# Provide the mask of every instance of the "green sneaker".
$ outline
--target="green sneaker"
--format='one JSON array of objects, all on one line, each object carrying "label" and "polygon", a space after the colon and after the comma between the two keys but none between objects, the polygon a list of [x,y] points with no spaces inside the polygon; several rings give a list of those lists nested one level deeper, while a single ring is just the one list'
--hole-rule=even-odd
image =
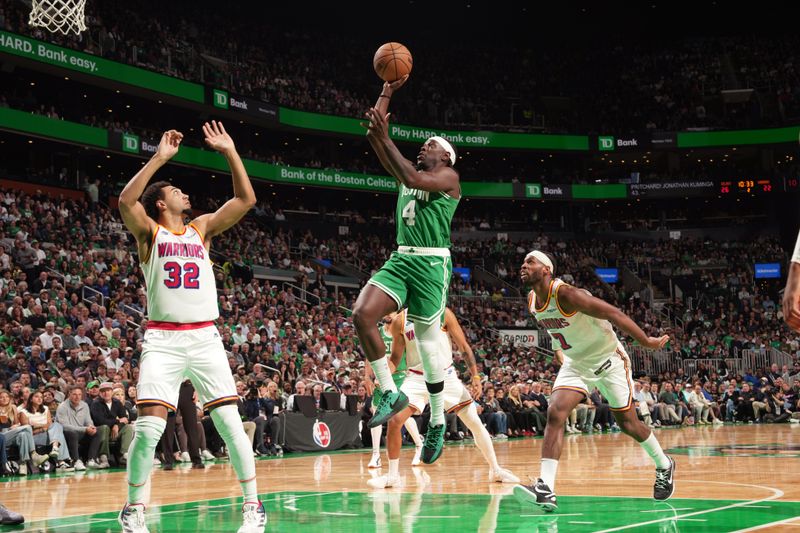
[{"label": "green sneaker", "polygon": [[400,390],[394,393],[384,392],[382,397],[376,408],[375,413],[368,423],[368,427],[372,428],[383,425],[386,422],[393,416],[407,407],[409,403],[408,397]]},{"label": "green sneaker", "polygon": [[434,463],[442,453],[444,444],[445,424],[435,425],[429,425],[426,432],[421,457],[423,463],[428,464]]}]

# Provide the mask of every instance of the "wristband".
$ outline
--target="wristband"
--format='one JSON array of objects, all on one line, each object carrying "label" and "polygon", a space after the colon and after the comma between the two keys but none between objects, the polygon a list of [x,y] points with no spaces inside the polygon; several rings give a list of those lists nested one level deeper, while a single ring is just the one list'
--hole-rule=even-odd
[{"label": "wristband", "polygon": [[379,98],[385,98],[390,99],[390,96],[385,95],[381,94],[380,96],[379,94]]},{"label": "wristband", "polygon": [[799,232],[798,237],[793,254],[791,261],[796,263],[800,263],[800,234]]}]

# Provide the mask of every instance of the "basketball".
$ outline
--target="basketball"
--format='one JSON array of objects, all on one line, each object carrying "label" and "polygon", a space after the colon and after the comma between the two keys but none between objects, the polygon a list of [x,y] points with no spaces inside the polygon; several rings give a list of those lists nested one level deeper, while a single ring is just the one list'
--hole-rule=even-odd
[{"label": "basketball", "polygon": [[396,42],[390,42],[384,44],[378,48],[374,56],[373,63],[374,68],[379,77],[385,81],[389,82],[393,82],[410,73],[412,69],[413,61],[411,54],[405,46]]}]

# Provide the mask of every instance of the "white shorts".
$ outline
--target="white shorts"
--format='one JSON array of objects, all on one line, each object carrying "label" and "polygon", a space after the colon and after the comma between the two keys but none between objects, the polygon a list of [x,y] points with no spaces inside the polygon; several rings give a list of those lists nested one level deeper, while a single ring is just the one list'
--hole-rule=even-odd
[{"label": "white shorts", "polygon": [[610,354],[594,368],[584,369],[578,367],[571,360],[567,359],[560,369],[554,383],[553,390],[564,389],[580,392],[588,396],[590,391],[590,387],[596,387],[607,400],[612,411],[624,411],[631,408],[633,404],[633,388],[630,359],[623,348],[619,346],[616,351]]},{"label": "white shorts", "polygon": [[[460,380],[454,367],[451,366],[445,370],[444,389],[444,408],[447,413],[456,413],[473,402],[470,392]],[[423,374],[409,369],[407,375],[400,389],[409,399],[409,406],[421,413],[429,402],[430,394],[427,389]]]},{"label": "white shorts", "polygon": [[200,400],[206,408],[237,401],[238,396],[226,353],[216,326],[211,325],[196,329],[174,330],[148,328],[145,334],[142,354],[139,363],[140,371],[139,382],[137,386],[137,404],[160,404],[174,411],[178,400],[180,383],[190,378]]}]

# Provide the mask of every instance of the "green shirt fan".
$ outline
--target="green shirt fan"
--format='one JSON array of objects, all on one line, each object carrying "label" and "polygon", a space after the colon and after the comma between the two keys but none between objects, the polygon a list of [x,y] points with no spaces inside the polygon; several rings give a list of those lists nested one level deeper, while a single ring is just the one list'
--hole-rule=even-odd
[{"label": "green shirt fan", "polygon": [[86,30],[84,11],[86,0],[32,0],[32,9],[29,18],[29,24],[34,27],[41,27],[53,33],[59,32],[65,35],[72,33],[77,35]]}]

